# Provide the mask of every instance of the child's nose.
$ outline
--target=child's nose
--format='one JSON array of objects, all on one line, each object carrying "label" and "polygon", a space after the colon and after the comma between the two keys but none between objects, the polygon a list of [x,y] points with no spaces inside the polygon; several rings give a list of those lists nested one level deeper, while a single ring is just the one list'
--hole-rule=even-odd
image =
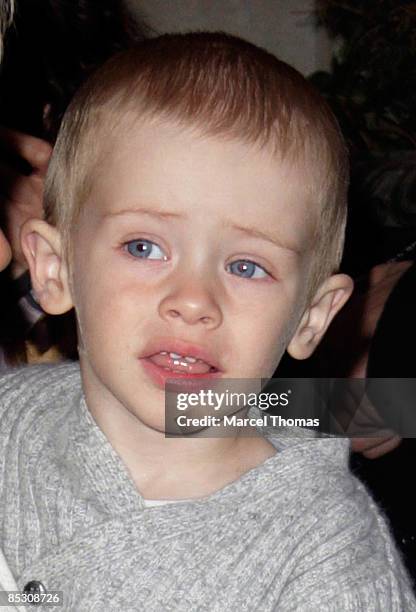
[{"label": "child's nose", "polygon": [[199,324],[207,329],[214,329],[221,324],[223,317],[221,309],[216,299],[214,292],[207,287],[203,286],[197,281],[182,286],[171,293],[161,301],[159,309],[161,317],[171,323],[176,321],[185,323],[189,325]]}]

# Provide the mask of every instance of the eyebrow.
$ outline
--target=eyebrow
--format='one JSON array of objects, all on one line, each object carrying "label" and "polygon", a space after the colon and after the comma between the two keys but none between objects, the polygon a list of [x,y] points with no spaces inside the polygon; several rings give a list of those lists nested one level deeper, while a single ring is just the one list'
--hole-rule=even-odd
[{"label": "eyebrow", "polygon": [[[301,255],[300,249],[292,245],[287,244],[276,238],[256,228],[249,226],[243,226],[232,223],[229,221],[225,223],[225,227],[231,228],[247,235],[264,240],[281,249],[284,249],[292,252],[299,256]],[[136,207],[129,209],[125,209],[115,212],[111,212],[103,214],[103,218],[114,218],[125,215],[132,214],[146,215],[158,219],[167,219],[171,218],[182,219],[186,219],[186,215],[182,213],[173,212],[145,207]]]},{"label": "eyebrow", "polygon": [[103,215],[104,218],[112,218],[129,214],[142,214],[154,217],[159,219],[172,218],[186,218],[183,214],[179,213],[169,212],[162,210],[158,210],[151,208],[143,207],[129,209],[125,209],[115,212],[110,212]]},{"label": "eyebrow", "polygon": [[256,228],[249,226],[242,226],[230,223],[225,223],[226,227],[230,227],[240,232],[266,241],[271,243],[279,248],[291,251],[300,257],[302,251],[294,245],[290,245]]}]

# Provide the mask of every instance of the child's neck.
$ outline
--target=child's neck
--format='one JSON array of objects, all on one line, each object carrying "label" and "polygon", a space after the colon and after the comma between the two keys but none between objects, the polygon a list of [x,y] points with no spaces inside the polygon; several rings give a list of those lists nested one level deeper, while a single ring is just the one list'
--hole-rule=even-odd
[{"label": "child's neck", "polygon": [[163,442],[175,442],[176,444],[166,445],[162,454],[157,457],[153,452],[137,457],[129,454],[129,449],[124,449],[119,453],[131,472],[134,482],[145,499],[180,499],[201,498],[209,495],[237,480],[245,473],[257,466],[276,453],[274,447],[262,437],[238,437],[217,439],[211,438],[192,440],[184,439],[178,440],[164,439]]},{"label": "child's neck", "polygon": [[137,488],[145,499],[185,499],[206,497],[238,479],[245,473],[261,464],[276,453],[275,447],[261,436],[255,435],[249,437],[238,435],[223,437],[166,438],[164,433],[145,427],[140,423],[134,423],[135,416],[125,413],[112,414],[108,411],[94,410],[94,402],[88,403],[90,411],[98,425],[128,469]]}]

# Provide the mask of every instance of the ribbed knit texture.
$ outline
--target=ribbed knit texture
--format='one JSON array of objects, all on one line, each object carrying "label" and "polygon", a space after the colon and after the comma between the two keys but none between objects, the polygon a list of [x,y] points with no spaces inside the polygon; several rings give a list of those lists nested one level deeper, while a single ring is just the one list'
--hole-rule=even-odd
[{"label": "ribbed knit texture", "polygon": [[83,400],[78,365],[66,364],[57,366],[36,366],[10,372],[0,379],[0,542],[8,563],[20,589],[30,580],[40,580],[47,589],[64,591],[64,607],[55,609],[82,612],[255,611],[407,612],[416,610],[410,584],[383,517],[362,485],[348,471],[349,442],[340,439],[270,438],[278,450],[276,455],[220,491],[204,499],[146,508],[123,463],[93,420]]}]

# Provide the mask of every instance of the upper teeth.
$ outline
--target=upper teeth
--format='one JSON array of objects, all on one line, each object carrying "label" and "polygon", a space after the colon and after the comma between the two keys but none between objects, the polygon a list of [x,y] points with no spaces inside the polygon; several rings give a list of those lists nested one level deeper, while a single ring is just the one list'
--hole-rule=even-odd
[{"label": "upper teeth", "polygon": [[[184,359],[189,363],[196,363],[198,360],[195,358],[191,356],[183,356],[179,354],[171,352],[170,351],[169,356],[173,359]],[[167,354],[166,352],[162,352],[161,354]]]}]

